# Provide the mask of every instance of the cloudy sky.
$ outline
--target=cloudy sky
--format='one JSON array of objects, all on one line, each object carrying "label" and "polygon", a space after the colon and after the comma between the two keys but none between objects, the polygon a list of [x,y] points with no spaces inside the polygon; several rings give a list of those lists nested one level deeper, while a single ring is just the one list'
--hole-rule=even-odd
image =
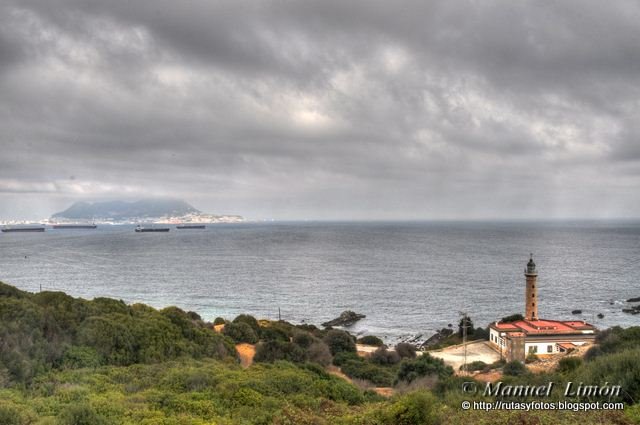
[{"label": "cloudy sky", "polygon": [[106,0],[0,0],[0,219],[46,217],[74,201],[179,197],[208,212],[241,214],[254,219],[438,219],[584,217],[639,217],[640,213],[640,3],[633,1],[382,1],[324,0],[320,1]]}]

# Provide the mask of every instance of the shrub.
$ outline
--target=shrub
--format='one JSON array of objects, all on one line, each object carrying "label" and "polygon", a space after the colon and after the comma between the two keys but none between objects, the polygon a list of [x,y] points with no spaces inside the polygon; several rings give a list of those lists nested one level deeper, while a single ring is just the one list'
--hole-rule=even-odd
[{"label": "shrub", "polygon": [[60,425],[100,425],[109,423],[104,418],[100,416],[86,403],[82,403],[80,404],[72,404],[62,411],[59,417],[59,421]]},{"label": "shrub", "polygon": [[393,374],[387,369],[371,363],[359,358],[358,360],[347,360],[341,367],[342,371],[348,376],[352,378],[367,380],[378,386],[391,386],[393,382],[394,378]]},{"label": "shrub", "polygon": [[640,358],[640,348],[628,349],[621,352],[600,356],[585,364],[576,370],[575,382],[594,383],[602,383],[607,382],[611,385],[620,385],[623,390],[620,395],[623,401],[630,403],[637,403],[640,398],[640,364],[637,359]]},{"label": "shrub", "polygon": [[100,366],[100,357],[96,351],[96,350],[90,347],[76,346],[71,346],[65,351],[62,362],[63,367],[70,368],[87,368],[91,367],[94,368]]},{"label": "shrub", "polygon": [[525,362],[526,363],[532,363],[538,361],[538,356],[533,352],[529,352],[526,357]]},{"label": "shrub", "polygon": [[423,376],[434,375],[441,379],[453,375],[453,369],[445,364],[443,360],[431,356],[427,353],[426,353],[413,360],[404,360],[400,365],[396,379],[396,383],[403,381],[409,383],[418,378]]},{"label": "shrub", "polygon": [[357,340],[357,343],[365,345],[377,346],[381,346],[385,344],[384,343],[383,340],[376,336],[372,335],[368,335],[362,337]]},{"label": "shrub", "polygon": [[392,365],[396,364],[400,362],[401,358],[397,352],[387,350],[385,347],[381,347],[371,354],[370,361],[373,363],[384,366]]},{"label": "shrub", "polygon": [[246,323],[242,322],[236,323],[235,321],[231,323],[227,323],[224,328],[223,333],[228,336],[232,339],[237,343],[244,343],[255,344],[258,340],[257,336],[253,329]]},{"label": "shrub", "polygon": [[430,393],[426,391],[416,391],[403,396],[398,399],[392,404],[384,409],[381,415],[381,423],[399,425],[413,425],[417,424],[424,425],[433,425],[442,423],[442,415],[441,408],[436,398]]},{"label": "shrub", "polygon": [[307,350],[307,357],[309,361],[317,363],[323,366],[328,366],[332,361],[332,356],[328,346],[324,342],[318,341],[311,344]]},{"label": "shrub", "polygon": [[582,359],[578,357],[573,356],[571,357],[565,357],[560,360],[558,364],[558,371],[566,373],[571,372],[579,368],[582,364]]},{"label": "shrub", "polygon": [[467,364],[465,369],[465,365],[461,365],[459,369],[461,371],[465,370],[469,372],[481,370],[484,370],[488,366],[485,362],[477,360]]},{"label": "shrub", "polygon": [[286,342],[290,342],[290,336],[282,329],[277,327],[269,326],[270,327],[261,328],[260,335],[259,333],[261,339],[267,341],[276,340]]},{"label": "shrub", "polygon": [[304,362],[306,359],[306,354],[304,350],[294,343],[274,340],[263,342],[257,345],[254,360],[256,362],[273,362],[279,360],[285,360],[293,362]]},{"label": "shrub", "polygon": [[591,346],[586,352],[584,356],[584,360],[586,361],[590,361],[604,354],[602,350],[599,346]]},{"label": "shrub", "polygon": [[499,321],[502,323],[509,323],[517,321],[524,320],[524,316],[523,315],[518,313],[519,314],[514,314],[504,317]]},{"label": "shrub", "polygon": [[22,425],[23,423],[20,410],[12,405],[0,402],[0,424],[7,425]]},{"label": "shrub", "polygon": [[292,342],[293,342],[303,348],[307,348],[311,346],[316,340],[313,336],[306,332],[302,331],[298,331],[293,334]]},{"label": "shrub", "polygon": [[415,358],[416,356],[416,348],[413,344],[407,343],[401,342],[403,343],[398,343],[395,347],[396,354],[397,353],[400,357],[401,358]]},{"label": "shrub", "polygon": [[226,322],[224,318],[220,317],[216,317],[214,320],[213,324],[217,326],[218,325],[224,325]]},{"label": "shrub", "polygon": [[505,364],[503,371],[504,375],[513,376],[521,376],[527,374],[527,368],[522,362],[518,361],[512,361]]},{"label": "shrub", "polygon": [[360,357],[354,352],[340,352],[333,356],[333,364],[337,366],[340,366],[350,360],[360,360]]},{"label": "shrub", "polygon": [[257,320],[252,316],[250,315],[245,314],[241,314],[236,317],[233,321],[233,323],[244,323],[248,325],[252,328],[256,335],[260,335],[260,327]]},{"label": "shrub", "polygon": [[351,336],[347,332],[333,329],[328,332],[324,338],[324,341],[328,346],[331,352],[334,356],[339,353],[344,352],[356,352],[356,346]]}]

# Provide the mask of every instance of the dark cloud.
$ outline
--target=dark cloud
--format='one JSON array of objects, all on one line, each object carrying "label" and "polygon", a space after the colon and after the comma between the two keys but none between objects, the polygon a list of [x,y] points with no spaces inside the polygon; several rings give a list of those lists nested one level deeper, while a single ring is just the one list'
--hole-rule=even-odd
[{"label": "dark cloud", "polygon": [[465,1],[397,2],[378,1],[266,2],[152,1],[0,0],[0,145],[0,217],[45,216],[74,200],[179,195],[204,210],[238,213],[257,218],[439,218],[589,216],[638,216],[640,208],[636,191],[640,178],[637,120],[640,90],[640,6],[635,2],[562,1],[556,2]]}]

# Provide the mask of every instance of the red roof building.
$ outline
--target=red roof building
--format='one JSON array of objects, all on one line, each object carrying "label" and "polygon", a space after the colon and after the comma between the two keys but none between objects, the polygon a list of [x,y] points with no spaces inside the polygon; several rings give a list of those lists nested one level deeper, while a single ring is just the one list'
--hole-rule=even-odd
[{"label": "red roof building", "polygon": [[537,295],[537,272],[532,257],[525,270],[526,283],[525,298],[525,319],[506,323],[496,322],[489,325],[490,333],[490,342],[493,348],[500,352],[503,357],[509,361],[515,360],[524,361],[526,356],[531,353],[538,355],[551,355],[569,351],[581,345],[594,343],[596,328],[585,321],[569,321],[543,320],[538,318],[537,309],[538,302]]}]

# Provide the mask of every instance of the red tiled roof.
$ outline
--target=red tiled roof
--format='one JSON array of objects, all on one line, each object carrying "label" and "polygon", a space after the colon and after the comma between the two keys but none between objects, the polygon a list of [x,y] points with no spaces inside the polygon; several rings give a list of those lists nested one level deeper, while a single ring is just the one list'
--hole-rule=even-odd
[{"label": "red tiled roof", "polygon": [[509,323],[495,323],[491,325],[494,328],[501,331],[509,332],[520,331],[529,334],[571,334],[583,330],[593,330],[594,327],[581,321],[565,321],[543,320],[520,320]]},{"label": "red tiled roof", "polygon": [[576,345],[572,343],[558,343],[557,345],[567,350],[576,348]]}]

